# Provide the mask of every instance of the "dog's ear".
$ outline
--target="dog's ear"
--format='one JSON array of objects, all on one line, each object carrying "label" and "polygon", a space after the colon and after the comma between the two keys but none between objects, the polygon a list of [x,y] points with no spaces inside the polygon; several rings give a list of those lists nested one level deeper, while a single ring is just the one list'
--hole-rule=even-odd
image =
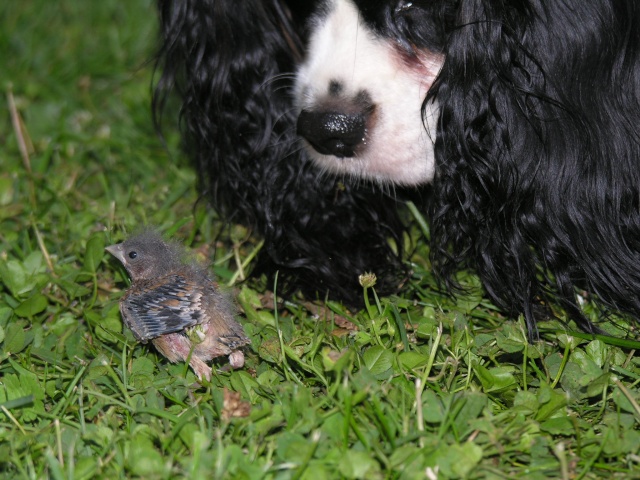
[{"label": "dog's ear", "polygon": [[553,242],[544,232],[545,214],[544,185],[546,173],[538,170],[553,161],[548,156],[549,118],[556,118],[562,105],[554,98],[539,53],[529,41],[538,13],[529,9],[530,3],[494,2],[486,0],[470,0],[461,3],[456,24],[449,36],[443,68],[430,93],[440,103],[441,115],[436,143],[437,175],[434,184],[435,201],[430,210],[432,234],[432,261],[441,278],[455,288],[453,275],[462,268],[475,268],[494,302],[509,314],[524,313],[528,323],[530,338],[537,337],[532,305],[544,301],[547,291],[536,278],[548,274],[538,266],[544,263],[539,250],[532,246]]},{"label": "dog's ear", "polygon": [[[436,177],[434,183],[434,201],[429,207],[432,247],[431,254],[436,273],[451,288],[457,287],[454,276],[460,269],[473,268],[477,270],[494,302],[508,313],[518,314],[541,294],[529,278],[536,275],[536,255],[531,249],[520,222],[521,203],[530,201],[531,183],[535,178],[535,171],[526,175],[527,163],[532,164],[535,159],[524,156],[522,139],[530,139],[529,149],[542,151],[536,110],[545,99],[544,73],[521,39],[527,37],[519,18],[526,18],[531,12],[515,9],[501,2],[470,0],[461,3],[453,27],[447,38],[445,63],[427,98],[438,102],[441,111],[436,138]],[[531,335],[535,337],[533,320],[529,315]],[[504,273],[509,272],[511,279],[505,282]]]},{"label": "dog's ear", "polygon": [[626,2],[591,2],[579,14],[556,1],[498,2],[487,0],[465,0],[461,4],[457,23],[448,38],[445,64],[430,94],[440,102],[441,114],[436,144],[437,174],[433,191],[438,200],[431,209],[433,262],[445,277],[460,267],[475,266],[492,298],[509,313],[525,313],[532,334],[535,330],[532,305],[553,296],[584,329],[592,328],[576,303],[575,288],[584,288],[598,296],[605,305],[637,315],[640,309],[639,299],[624,292],[640,290],[636,248],[640,222],[638,209],[640,141],[631,126],[637,117],[638,41],[634,35],[638,7]]},{"label": "dog's ear", "polygon": [[300,54],[301,42],[288,9],[281,1],[191,0],[179,1],[159,0],[162,42],[157,64],[162,73],[156,85],[153,105],[157,125],[170,91],[175,91],[181,99],[180,124],[187,150],[196,163],[202,190],[214,196],[215,207],[226,215],[239,210],[249,215],[253,208],[250,200],[257,194],[246,190],[255,186],[242,184],[255,174],[255,158],[279,155],[266,149],[280,148],[282,157],[293,141],[286,138],[291,114],[290,98],[287,92],[290,78],[285,75],[295,70],[295,56]]}]

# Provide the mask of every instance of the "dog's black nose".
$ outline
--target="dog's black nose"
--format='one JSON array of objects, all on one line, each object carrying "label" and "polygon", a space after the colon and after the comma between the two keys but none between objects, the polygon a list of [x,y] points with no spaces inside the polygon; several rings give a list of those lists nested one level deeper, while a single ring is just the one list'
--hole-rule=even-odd
[{"label": "dog's black nose", "polygon": [[297,126],[297,133],[308,141],[311,146],[318,152],[325,155],[331,155],[341,158],[355,156],[360,145],[364,144],[367,124],[367,113],[352,114],[333,111],[317,111],[303,110],[298,117]]}]

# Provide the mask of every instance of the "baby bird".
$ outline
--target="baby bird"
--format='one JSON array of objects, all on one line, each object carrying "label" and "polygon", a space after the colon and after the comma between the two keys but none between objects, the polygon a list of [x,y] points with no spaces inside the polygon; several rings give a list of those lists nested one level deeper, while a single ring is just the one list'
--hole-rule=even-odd
[{"label": "baby bird", "polygon": [[131,287],[120,300],[120,309],[124,322],[131,330],[138,341],[145,343],[150,340],[161,354],[171,362],[188,360],[199,379],[211,380],[211,369],[206,363],[217,357],[227,355],[231,368],[241,368],[244,364],[244,356],[240,348],[251,342],[234,316],[234,308],[230,300],[218,290],[217,285],[207,271],[206,267],[195,261],[187,259],[185,249],[176,243],[164,241],[157,231],[147,230],[120,243],[105,248],[124,265],[131,278]]}]

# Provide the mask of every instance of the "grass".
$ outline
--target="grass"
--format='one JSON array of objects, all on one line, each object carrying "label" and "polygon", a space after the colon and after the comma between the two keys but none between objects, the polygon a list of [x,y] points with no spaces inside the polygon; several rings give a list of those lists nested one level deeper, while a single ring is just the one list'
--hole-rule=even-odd
[{"label": "grass", "polygon": [[[472,274],[460,274],[470,293],[454,301],[438,293],[429,271],[427,247],[416,231],[418,248],[412,260],[414,275],[401,297],[381,298],[358,313],[331,303],[318,310],[303,302],[280,303],[259,283],[236,283],[238,264],[250,259],[258,240],[245,241],[240,228],[230,242],[213,245],[221,225],[197,201],[194,175],[179,152],[177,131],[167,130],[167,148],[156,137],[150,119],[150,90],[156,19],[151,0],[84,2],[34,0],[30,2],[0,2],[0,42],[2,105],[0,121],[0,476],[4,478],[113,478],[380,479],[516,478],[547,479],[640,478],[640,359],[636,354],[637,342],[586,337],[559,322],[542,323],[543,340],[528,344],[522,321],[506,321],[484,296]],[[215,373],[210,385],[198,387],[192,372],[183,364],[169,365],[150,346],[138,345],[121,323],[117,302],[128,281],[102,248],[146,222],[160,226],[211,260],[221,283],[234,284],[245,328],[253,341],[244,370]],[[607,328],[622,335],[612,321]]]}]

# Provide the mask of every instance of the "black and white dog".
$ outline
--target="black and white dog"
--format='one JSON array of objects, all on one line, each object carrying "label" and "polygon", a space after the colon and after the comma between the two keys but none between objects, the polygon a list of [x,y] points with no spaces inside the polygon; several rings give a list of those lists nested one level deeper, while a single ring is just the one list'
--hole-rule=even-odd
[{"label": "black and white dog", "polygon": [[640,6],[636,0],[331,0],[300,2],[292,0],[160,0],[163,43],[156,106],[160,110],[169,90],[176,89],[182,100],[181,116],[186,146],[195,160],[203,190],[209,194],[215,209],[228,220],[246,224],[266,240],[256,273],[282,272],[287,286],[315,296],[327,293],[351,303],[359,299],[358,273],[374,271],[388,291],[396,287],[403,277],[404,222],[400,199],[420,200],[430,222],[433,269],[452,287],[454,271],[470,267],[478,273],[491,297],[509,316],[523,313],[535,338],[535,306],[555,300],[585,329],[592,329],[576,299],[576,288],[592,293],[603,306],[640,318]]}]

